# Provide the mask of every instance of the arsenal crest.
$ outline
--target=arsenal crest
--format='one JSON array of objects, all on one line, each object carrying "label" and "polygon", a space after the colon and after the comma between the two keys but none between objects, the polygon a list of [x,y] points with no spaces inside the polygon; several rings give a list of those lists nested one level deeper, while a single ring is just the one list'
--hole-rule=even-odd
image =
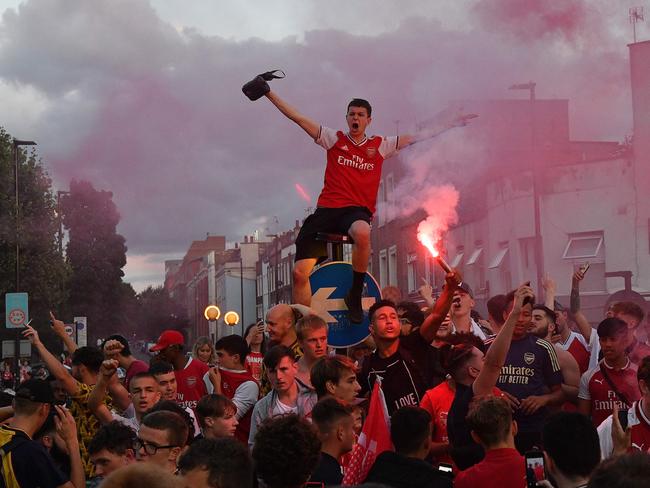
[{"label": "arsenal crest", "polygon": [[377,149],[373,147],[369,147],[368,149],[367,147],[367,154],[369,158],[373,158],[377,153]]},{"label": "arsenal crest", "polygon": [[525,352],[523,357],[526,364],[529,365],[533,363],[535,359],[535,355],[533,353],[527,352]]},{"label": "arsenal crest", "polygon": [[186,378],[186,383],[189,388],[190,386],[190,388],[195,386],[197,382],[197,378],[194,376],[190,376]]}]

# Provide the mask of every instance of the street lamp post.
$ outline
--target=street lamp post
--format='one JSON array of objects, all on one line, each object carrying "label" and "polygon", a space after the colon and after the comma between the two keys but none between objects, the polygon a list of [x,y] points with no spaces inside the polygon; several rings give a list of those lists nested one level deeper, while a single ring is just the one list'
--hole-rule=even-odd
[{"label": "street lamp post", "polygon": [[541,227],[540,194],[539,173],[539,167],[536,148],[536,93],[535,95],[536,82],[530,81],[527,83],[510,85],[509,90],[528,90],[530,103],[530,154],[533,184],[534,220],[535,234],[534,238],[535,246],[535,261],[537,274],[536,278],[537,284],[537,292],[540,296],[543,290],[542,281],[544,273],[543,240],[542,242]]},{"label": "street lamp post", "polygon": [[[13,138],[15,189],[15,292],[20,292],[20,229],[21,225],[19,201],[19,159],[18,154],[20,146],[34,146],[37,142],[26,140],[20,140]],[[14,347],[14,354],[15,358],[14,365],[14,382],[18,385],[20,378],[20,345],[21,329],[16,329],[16,333]]]}]

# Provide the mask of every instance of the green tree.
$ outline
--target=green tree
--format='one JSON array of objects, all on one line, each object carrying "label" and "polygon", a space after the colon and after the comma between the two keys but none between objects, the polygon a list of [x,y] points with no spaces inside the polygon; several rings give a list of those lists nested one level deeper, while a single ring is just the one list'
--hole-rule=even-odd
[{"label": "green tree", "polygon": [[68,242],[66,248],[66,257],[72,271],[69,288],[70,292],[69,308],[74,315],[88,317],[89,337],[89,344],[93,343],[94,339],[102,337],[121,329],[123,320],[122,307],[126,295],[122,278],[124,274],[122,269],[126,263],[126,251],[125,238],[116,232],[120,217],[112,198],[112,192],[95,189],[90,182],[71,180],[69,193],[62,199],[63,223],[68,232]]},{"label": "green tree", "polygon": [[139,307],[139,322],[137,334],[139,338],[144,340],[157,338],[162,331],[166,329],[174,329],[179,330],[189,325],[188,321],[184,308],[170,297],[167,291],[163,286],[157,287],[150,286],[137,295]]},{"label": "green tree", "polygon": [[[34,150],[26,151],[20,147],[18,151],[19,183],[19,227],[16,233],[14,156],[13,139],[4,129],[0,127],[0,303],[4,312],[5,293],[16,291],[15,269],[16,257],[16,239],[18,238],[20,253],[19,265],[20,283],[20,291],[29,292],[30,317],[37,328],[48,331],[48,310],[58,310],[67,299],[67,281],[69,277],[69,268],[58,250],[58,232],[59,224],[55,197],[52,190],[52,183],[41,161]],[[3,326],[1,335],[6,335]],[[49,335],[46,331],[44,339]]]}]

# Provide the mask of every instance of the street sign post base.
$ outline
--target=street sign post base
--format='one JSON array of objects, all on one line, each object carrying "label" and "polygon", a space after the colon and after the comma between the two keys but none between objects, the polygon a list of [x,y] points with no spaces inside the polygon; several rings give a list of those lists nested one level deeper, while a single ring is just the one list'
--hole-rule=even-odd
[{"label": "street sign post base", "polygon": [[381,293],[378,283],[371,274],[366,273],[362,298],[362,307],[364,311],[364,318],[362,323],[353,323],[349,320],[347,307],[344,302],[344,298],[352,285],[352,268],[351,263],[336,261],[327,263],[315,269],[310,276],[312,295],[311,307],[328,323],[328,346],[338,348],[344,348],[358,344],[366,339],[369,335],[369,322],[367,314],[368,310],[376,301],[381,299]]}]

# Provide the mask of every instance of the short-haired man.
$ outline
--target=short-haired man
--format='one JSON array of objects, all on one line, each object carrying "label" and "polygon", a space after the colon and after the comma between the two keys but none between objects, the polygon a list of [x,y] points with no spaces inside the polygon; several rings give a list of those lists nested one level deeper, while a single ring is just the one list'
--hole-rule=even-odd
[{"label": "short-haired man", "polygon": [[302,417],[308,417],[316,401],[316,394],[312,391],[301,386],[296,380],[297,368],[295,360],[291,350],[284,346],[273,346],[266,354],[264,358],[264,365],[272,388],[270,392],[256,403],[252,415],[250,433],[248,442],[251,447],[255,441],[255,436],[258,428],[265,419],[279,415],[296,414]]},{"label": "short-haired man", "polygon": [[[75,350],[72,355],[72,374],[70,374],[56,357],[50,353],[41,341],[37,331],[30,326],[26,326],[23,335],[28,338],[53,376],[58,379],[71,398],[70,411],[76,423],[79,436],[80,449],[85,472],[89,478],[92,474],[92,470],[87,451],[87,445],[101,425],[100,420],[95,417],[88,404],[92,390],[98,379],[99,370],[104,359],[103,353],[97,348],[91,347],[82,347]],[[128,394],[121,385],[117,386],[117,382],[110,385],[109,390],[112,402],[107,405],[111,409],[113,403],[119,408],[124,409],[129,405],[130,401]],[[56,319],[52,320],[56,326],[61,326],[62,322]]]},{"label": "short-haired man", "polygon": [[193,442],[180,458],[178,464],[180,475],[185,486],[196,488],[253,488],[253,469],[252,460],[246,447],[231,438],[220,438],[218,439],[203,439]]},{"label": "short-haired man", "polygon": [[188,426],[180,415],[169,411],[156,411],[148,414],[143,418],[137,438],[134,443],[134,447],[137,461],[151,463],[172,474],[176,472],[178,457],[187,443],[188,433]]},{"label": "short-haired man", "polygon": [[103,362],[98,376],[98,380],[91,393],[88,403],[89,407],[102,424],[108,424],[116,420],[131,428],[137,433],[143,416],[162,398],[155,377],[147,372],[140,372],[131,377],[130,390],[131,402],[121,415],[109,410],[105,403],[105,399],[111,382],[117,382],[116,370],[118,365],[118,360],[110,359]]},{"label": "short-haired man", "polygon": [[312,388],[310,377],[310,371],[315,363],[326,355],[328,343],[327,338],[328,329],[327,324],[322,318],[316,315],[307,315],[300,318],[296,324],[296,331],[298,342],[303,352],[303,356],[297,360],[297,364],[298,370],[296,379],[308,388]]},{"label": "short-haired man", "polygon": [[301,357],[303,353],[299,344],[295,327],[298,317],[296,310],[289,305],[285,304],[277,304],[269,309],[265,318],[266,330],[269,336],[269,348],[275,345],[282,345],[291,349],[297,360]]},{"label": "short-haired man", "polygon": [[526,471],[524,457],[516,450],[514,439],[517,429],[517,424],[512,418],[512,411],[509,404],[504,399],[493,397],[486,397],[476,400],[470,408],[467,418],[467,422],[473,439],[485,449],[485,458],[477,464],[458,474],[453,485],[458,488],[467,488],[479,486],[489,488],[519,488],[525,486]]},{"label": "short-haired man", "polygon": [[383,484],[396,488],[405,488],[452,487],[451,479],[439,473],[430,463],[425,460],[429,455],[431,440],[431,418],[428,412],[418,407],[406,406],[396,411],[391,418],[390,433],[395,452],[389,451],[382,452],[377,458],[369,472],[365,482]]},{"label": "short-haired man", "polygon": [[233,401],[226,397],[220,394],[209,394],[200,399],[196,408],[196,412],[200,427],[202,436],[207,439],[212,439],[235,436],[238,424],[237,413],[237,408]]},{"label": "short-haired man", "polygon": [[89,444],[88,449],[90,460],[94,467],[96,476],[100,478],[104,478],[117,469],[135,462],[135,453],[133,448],[133,444],[136,438],[136,434],[134,430],[118,421],[114,421],[110,423],[102,426],[97,432]]},{"label": "short-haired man", "polygon": [[[551,406],[559,406],[564,402],[565,397],[561,387],[563,380],[560,366],[555,349],[552,344],[529,333],[531,325],[534,297],[530,297],[522,305],[512,335],[512,340],[500,375],[496,385],[505,393],[509,400],[516,408],[514,418],[517,422],[518,430],[515,440],[519,452],[523,453],[539,445],[541,438],[541,428]],[[507,293],[508,313],[512,310],[516,292]]]},{"label": "short-haired man", "polygon": [[615,487],[626,488],[647,488],[650,477],[650,456],[646,453],[639,453],[637,452],[616,457],[602,462],[593,472],[588,485],[589,488],[611,488]]},{"label": "short-haired man", "polygon": [[615,405],[621,410],[631,408],[633,402],[640,398],[636,368],[627,355],[626,349],[628,342],[628,326],[622,319],[612,317],[604,320],[599,324],[597,330],[600,346],[603,356],[597,367],[591,369],[582,376],[578,398],[578,412],[590,417],[596,427],[612,413]]},{"label": "short-haired man", "polygon": [[156,344],[150,348],[150,352],[158,352],[154,360],[167,362],[173,365],[177,386],[177,402],[186,407],[195,408],[197,401],[207,393],[211,380],[208,373],[209,367],[203,362],[186,357],[183,351],[185,340],[181,332],[174,330],[165,330],[161,334]]},{"label": "short-haired man", "polygon": [[377,301],[369,310],[370,332],[376,344],[376,350],[364,360],[359,377],[362,396],[371,391],[377,376],[382,376],[382,389],[384,393],[389,414],[404,406],[410,405],[414,406],[419,404],[426,390],[441,382],[445,375],[440,364],[438,352],[430,344],[434,340],[437,331],[448,312],[456,286],[461,280],[457,273],[449,273],[446,278],[447,285],[443,290],[432,312],[417,331],[407,336],[401,336],[401,328],[396,308],[392,302],[384,300]]},{"label": "short-haired man", "polygon": [[113,334],[105,339],[101,347],[106,359],[114,359],[118,361],[120,367],[126,371],[124,381],[124,385],[127,391],[129,390],[129,383],[134,375],[148,371],[149,365],[145,362],[134,357],[131,352],[129,344],[126,338],[118,334]]},{"label": "short-haired man", "polygon": [[[580,370],[577,362],[571,353],[565,350],[557,344],[553,344],[559,363],[563,379],[562,389],[568,402],[564,404],[566,408],[575,409],[580,381]],[[544,305],[538,304],[533,306],[529,332],[533,335],[552,343],[551,339],[557,329],[555,312]]]},{"label": "short-haired man", "polygon": [[642,397],[627,410],[627,429],[622,429],[617,413],[619,408],[614,408],[614,413],[604,420],[598,427],[598,432],[603,459],[620,453],[615,452],[618,443],[614,442],[617,435],[622,437],[628,434],[629,438],[624,438],[621,448],[631,452],[637,450],[644,452],[650,451],[650,356],[646,356],[641,362],[637,371],[638,387]]},{"label": "short-haired man", "polygon": [[296,260],[293,272],[293,301],[309,306],[311,301],[311,290],[308,277],[317,262],[327,256],[327,243],[316,239],[319,232],[347,234],[353,239],[352,262],[353,277],[352,285],[345,298],[350,320],[355,323],[361,323],[364,315],[361,302],[361,297],[370,254],[370,224],[375,208],[377,193],[380,181],[383,162],[402,148],[421,140],[435,136],[452,127],[464,125],[471,116],[457,117],[440,127],[422,131],[415,135],[402,135],[398,137],[367,137],[365,131],[371,121],[372,108],[369,101],[355,98],[348,104],[346,119],[349,131],[345,133],[325,127],[304,116],[278,96],[275,92],[268,90],[266,96],[284,115],[297,124],[318,144],[327,151],[327,163],[324,187],[318,199],[316,211],[305,220],[296,240]]},{"label": "short-haired man", "polygon": [[327,397],[317,402],[312,411],[312,422],[316,426],[321,444],[321,454],[319,463],[311,477],[309,482],[322,483],[326,486],[338,485],[342,484],[343,476],[341,465],[338,459],[351,451],[355,442],[354,421],[351,407],[331,397]]},{"label": "short-haired man", "polygon": [[319,400],[327,396],[331,396],[340,401],[350,404],[354,403],[361,388],[357,379],[357,374],[358,370],[354,362],[346,356],[338,355],[324,357],[317,361],[311,369],[310,378]]},{"label": "short-haired man", "polygon": [[253,408],[259,397],[259,386],[251,374],[246,368],[245,363],[248,352],[248,345],[243,337],[236,335],[228,335],[218,340],[215,345],[215,352],[217,359],[217,366],[209,370],[214,383],[217,387],[215,392],[223,395],[230,399],[236,406],[236,418],[238,422],[235,435],[242,443],[247,443],[249,438],[251,417]]},{"label": "short-haired man", "polygon": [[486,331],[470,316],[475,305],[472,288],[465,282],[461,282],[458,287],[454,292],[450,312],[453,332],[470,332],[485,341],[491,335],[491,331]]},{"label": "short-haired man", "polygon": [[309,479],[319,461],[321,444],[314,427],[304,419],[294,414],[289,414],[283,416],[266,420],[259,428],[252,451],[252,457],[256,467],[257,475],[267,488],[302,488]]},{"label": "short-haired man", "polygon": [[[59,406],[53,407],[54,398],[49,381],[37,379],[31,379],[21,383],[17,388],[13,403],[14,415],[7,426],[0,424],[0,448],[2,452],[2,468],[0,476],[0,485],[10,487],[29,487],[33,486],[50,487],[81,488],[85,486],[85,480],[74,421],[68,411]],[[31,439],[47,420],[52,408],[56,408],[58,428],[63,437],[69,452],[71,471],[71,481],[59,470],[45,448],[40,442]]]},{"label": "short-haired man", "polygon": [[650,346],[638,339],[639,334],[645,315],[644,311],[637,303],[626,301],[613,304],[610,308],[609,314],[622,320],[627,324],[629,336],[628,355],[631,362],[638,365],[644,357],[650,355]]},{"label": "short-haired man", "polygon": [[601,458],[598,435],[595,428],[589,419],[583,415],[576,412],[559,412],[548,417],[543,428],[542,437],[546,470],[555,483],[556,488],[573,488],[587,485],[591,474],[600,462]]}]

